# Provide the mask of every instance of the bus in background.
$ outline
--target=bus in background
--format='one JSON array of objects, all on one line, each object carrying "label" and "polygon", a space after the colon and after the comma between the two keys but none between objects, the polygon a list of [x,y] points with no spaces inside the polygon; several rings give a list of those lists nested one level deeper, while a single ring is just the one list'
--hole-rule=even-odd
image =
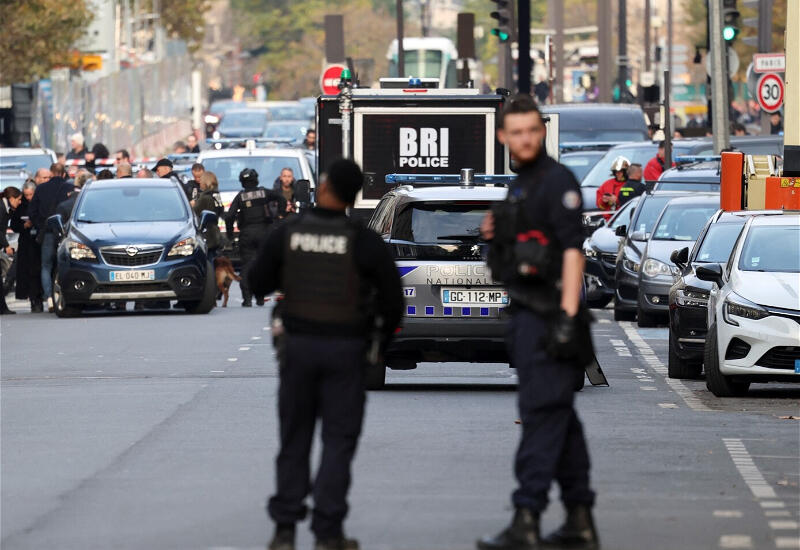
[{"label": "bus in background", "polygon": [[[457,61],[458,53],[452,41],[448,38],[434,37],[406,37],[404,41],[404,75],[398,74],[398,56],[397,39],[393,40],[387,52],[387,58],[389,62],[389,77],[398,77],[439,78],[439,88],[454,88],[458,87]],[[472,80],[478,82],[475,77],[474,60],[470,64]]]}]

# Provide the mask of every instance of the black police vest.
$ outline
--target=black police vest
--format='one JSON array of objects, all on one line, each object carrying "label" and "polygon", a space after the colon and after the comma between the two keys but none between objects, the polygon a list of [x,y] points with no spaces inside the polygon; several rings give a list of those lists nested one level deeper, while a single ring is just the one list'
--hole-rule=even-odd
[{"label": "black police vest", "polygon": [[259,187],[252,189],[242,190],[239,195],[241,202],[237,223],[241,229],[249,225],[266,224],[272,221],[268,207],[267,192],[264,188]]},{"label": "black police vest", "polygon": [[282,277],[282,285],[285,296],[283,302],[285,319],[290,323],[294,320],[305,322],[354,326],[365,326],[366,316],[361,303],[361,277],[356,266],[354,251],[356,228],[347,218],[339,217],[328,219],[309,212],[297,221],[287,226]]}]

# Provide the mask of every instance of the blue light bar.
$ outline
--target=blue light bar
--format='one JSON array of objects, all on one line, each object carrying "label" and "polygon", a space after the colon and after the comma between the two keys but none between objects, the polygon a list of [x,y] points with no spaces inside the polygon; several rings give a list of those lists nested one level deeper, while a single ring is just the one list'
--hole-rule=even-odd
[{"label": "blue light bar", "polygon": [[674,162],[677,164],[683,164],[699,162],[720,161],[722,157],[719,155],[682,155],[674,158]]},{"label": "blue light bar", "polygon": [[[461,183],[461,178],[459,174],[387,174],[384,181],[388,184],[438,184],[457,185]],[[491,184],[508,185],[517,177],[515,175],[474,174],[474,185],[487,185]]]},{"label": "blue light bar", "polygon": [[198,153],[183,153],[177,154],[168,154],[167,157],[169,160],[183,164],[184,163],[194,162],[198,158]]}]

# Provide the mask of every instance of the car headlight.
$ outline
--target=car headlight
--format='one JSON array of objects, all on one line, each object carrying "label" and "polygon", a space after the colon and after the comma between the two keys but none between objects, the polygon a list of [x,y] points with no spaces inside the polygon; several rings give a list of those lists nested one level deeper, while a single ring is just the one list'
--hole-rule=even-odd
[{"label": "car headlight", "polygon": [[626,257],[623,257],[622,264],[625,269],[629,271],[634,273],[638,273],[641,265],[637,262]]},{"label": "car headlight", "polygon": [[172,247],[168,254],[168,257],[175,256],[190,256],[194,251],[197,245],[196,239],[189,237],[178,242]]},{"label": "car headlight", "polygon": [[672,271],[668,265],[658,260],[647,258],[642,265],[642,273],[648,277],[669,276],[672,276]]},{"label": "car headlight", "polygon": [[709,293],[700,291],[677,290],[676,295],[676,304],[683,306],[706,307],[708,302]]},{"label": "car headlight", "polygon": [[74,260],[95,260],[97,259],[95,254],[90,247],[82,243],[72,239],[67,239],[66,244],[69,253],[69,257]]},{"label": "car headlight", "polygon": [[723,318],[729,324],[735,326],[740,326],[733,317],[738,317],[751,320],[759,320],[769,316],[769,313],[762,307],[734,293],[730,293],[723,304]]},{"label": "car headlight", "polygon": [[214,131],[212,135],[213,139],[220,139],[221,137],[221,133],[217,130],[215,131]]},{"label": "car headlight", "polygon": [[593,257],[591,258],[597,257],[598,253],[596,249],[593,248],[589,242],[588,238],[587,240],[584,241],[583,246],[583,251],[585,256],[588,257]]},{"label": "car headlight", "polygon": [[205,123],[210,124],[215,124],[219,123],[220,119],[216,116],[211,114],[207,114],[206,116],[205,114]]}]

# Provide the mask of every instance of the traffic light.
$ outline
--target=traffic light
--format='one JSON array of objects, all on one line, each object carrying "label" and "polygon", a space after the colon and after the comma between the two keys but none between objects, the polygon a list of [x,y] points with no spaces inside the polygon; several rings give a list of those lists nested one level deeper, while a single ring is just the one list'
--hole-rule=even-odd
[{"label": "traffic light", "polygon": [[740,31],[739,24],[740,13],[737,8],[737,0],[723,0],[723,27],[722,32],[724,40],[729,43],[736,39]]},{"label": "traffic light", "polygon": [[512,0],[492,0],[492,2],[496,4],[496,10],[491,12],[490,15],[492,18],[497,20],[497,26],[490,31],[492,35],[497,36],[500,42],[503,43],[508,42],[511,38],[511,27],[512,15],[510,2]]}]

